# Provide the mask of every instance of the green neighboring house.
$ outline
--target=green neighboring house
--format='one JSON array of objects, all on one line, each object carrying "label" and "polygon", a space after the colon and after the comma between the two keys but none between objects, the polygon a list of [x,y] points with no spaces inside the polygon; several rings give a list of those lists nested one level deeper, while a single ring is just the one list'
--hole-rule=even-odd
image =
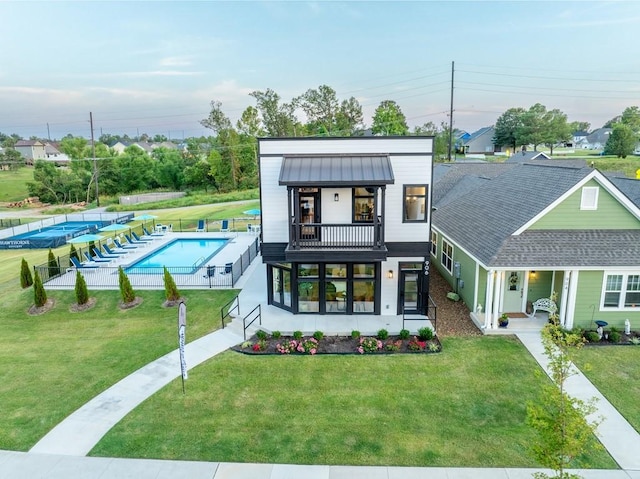
[{"label": "green neighboring house", "polygon": [[593,320],[602,320],[622,329],[627,318],[635,330],[640,329],[640,181],[604,175],[600,171],[585,166],[585,162],[546,160],[544,162],[440,164],[434,166],[433,212],[431,241],[432,264],[441,272],[468,307],[475,322],[484,330],[498,328],[498,319],[503,312],[531,314],[534,305],[549,302],[543,300],[553,297],[561,323],[568,328],[575,326],[594,328]]}]

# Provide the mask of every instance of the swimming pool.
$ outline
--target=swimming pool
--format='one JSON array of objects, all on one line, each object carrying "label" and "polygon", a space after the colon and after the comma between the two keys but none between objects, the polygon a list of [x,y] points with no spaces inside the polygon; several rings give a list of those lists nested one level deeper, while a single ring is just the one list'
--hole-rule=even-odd
[{"label": "swimming pool", "polygon": [[227,239],[216,239],[212,238],[198,239],[176,239],[132,264],[124,270],[128,273],[138,274],[151,273],[156,274],[162,272],[163,267],[167,267],[172,274],[192,274],[213,257],[219,250],[225,246],[228,241]]}]

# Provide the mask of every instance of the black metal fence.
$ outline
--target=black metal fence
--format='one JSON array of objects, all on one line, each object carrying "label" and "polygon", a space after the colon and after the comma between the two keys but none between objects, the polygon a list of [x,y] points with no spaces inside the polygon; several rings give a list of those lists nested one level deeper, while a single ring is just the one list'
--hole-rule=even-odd
[{"label": "black metal fence", "polygon": [[[222,264],[203,264],[199,265],[167,267],[178,287],[195,289],[204,288],[228,288],[233,287],[259,253],[259,240],[257,236],[245,251],[233,262]],[[41,264],[34,267],[47,287],[53,288],[68,289],[74,287],[76,278],[75,271],[81,271],[89,288],[110,289],[118,289],[118,266],[110,264],[110,260],[105,260],[103,264],[94,264],[77,267],[71,260],[70,254],[59,256],[50,263]],[[127,275],[133,288],[160,289],[164,287],[163,268],[159,267],[132,269]],[[86,253],[93,252],[89,246],[77,248],[76,252],[80,262],[86,260]],[[94,246],[97,250],[109,242],[106,240],[96,241]],[[93,259],[101,259],[92,254]]]}]

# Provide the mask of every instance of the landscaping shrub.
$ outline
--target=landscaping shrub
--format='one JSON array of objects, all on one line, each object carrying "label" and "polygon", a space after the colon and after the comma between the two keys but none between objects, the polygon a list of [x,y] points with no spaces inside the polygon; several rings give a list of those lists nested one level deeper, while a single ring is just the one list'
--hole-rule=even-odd
[{"label": "landscaping shrub", "polygon": [[260,340],[266,340],[268,336],[268,334],[263,330],[258,330],[256,333],[256,337]]},{"label": "landscaping shrub", "polygon": [[313,355],[317,353],[318,345],[318,340],[312,337],[313,338],[304,339],[298,343],[297,347],[297,351],[301,353],[307,353]]},{"label": "landscaping shrub", "polygon": [[433,337],[433,330],[427,327],[423,327],[418,329],[418,338],[422,341],[427,341],[432,339]]},{"label": "landscaping shrub", "polygon": [[303,336],[302,332],[298,330],[293,333],[294,340],[295,339],[299,341],[301,340]]},{"label": "landscaping shrub", "polygon": [[36,307],[41,307],[45,305],[47,301],[47,297],[46,292],[44,288],[39,274],[36,269],[34,277],[34,302]]},{"label": "landscaping shrub", "polygon": [[423,351],[426,347],[426,340],[420,340],[419,338],[415,337],[408,343],[408,349],[411,351]]},{"label": "landscaping shrub", "polygon": [[399,338],[405,340],[409,338],[410,336],[410,331],[406,329],[402,329],[399,333]]},{"label": "landscaping shrub", "polygon": [[278,343],[276,346],[276,350],[282,354],[290,354],[297,351],[298,342],[295,340],[285,339],[282,343]]},{"label": "landscaping shrub", "polygon": [[360,354],[369,353],[375,352],[383,348],[383,342],[376,338],[368,337],[362,337],[359,342],[359,346],[358,346],[357,350]]},{"label": "landscaping shrub", "polygon": [[76,301],[78,305],[86,305],[89,299],[89,295],[85,279],[79,270],[76,273],[75,291]]},{"label": "landscaping shrub", "polygon": [[353,339],[357,339],[360,338],[361,334],[360,331],[356,330],[354,330],[351,332],[351,336]]},{"label": "landscaping shrub", "polygon": [[377,338],[383,341],[387,339],[389,335],[388,331],[385,329],[380,329],[377,333]]},{"label": "landscaping shrub", "polygon": [[120,265],[118,269],[119,281],[119,287],[123,303],[132,303],[135,299],[135,294],[131,285],[130,281],[128,277]]},{"label": "landscaping shrub", "polygon": [[614,343],[619,343],[621,340],[621,333],[617,331],[613,331],[613,329],[609,334],[609,340]]},{"label": "landscaping shrub", "polygon": [[589,331],[584,334],[585,339],[590,343],[595,343],[600,341],[600,338],[597,332],[591,331]]},{"label": "landscaping shrub", "polygon": [[317,340],[318,341],[322,340],[324,336],[324,333],[321,331],[315,331],[313,334],[313,338]]},{"label": "landscaping shrub", "polygon": [[180,299],[180,294],[174,280],[165,265],[164,270],[164,281],[166,300],[169,301],[176,301]]},{"label": "landscaping shrub", "polygon": [[273,331],[271,335],[272,338],[275,339],[279,339],[281,336],[281,332],[279,331]]},{"label": "landscaping shrub", "polygon": [[51,249],[49,249],[48,255],[48,259],[49,277],[51,278],[59,275],[60,273],[60,268],[57,260]]},{"label": "landscaping shrub", "polygon": [[388,342],[385,346],[385,350],[393,352],[399,351],[402,344],[402,340],[395,340],[397,341],[392,341]]},{"label": "landscaping shrub", "polygon": [[26,260],[22,258],[21,266],[21,270],[20,279],[22,289],[29,287],[33,284],[33,280],[30,269]]},{"label": "landscaping shrub", "polygon": [[267,344],[266,340],[259,340],[252,346],[252,350],[256,352],[260,352],[266,350],[267,346]]}]

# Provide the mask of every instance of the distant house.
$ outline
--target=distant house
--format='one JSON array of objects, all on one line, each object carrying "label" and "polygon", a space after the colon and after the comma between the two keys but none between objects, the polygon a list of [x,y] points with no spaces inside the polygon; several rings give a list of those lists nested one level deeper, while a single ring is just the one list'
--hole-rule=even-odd
[{"label": "distant house", "polygon": [[464,154],[492,154],[497,151],[501,150],[494,145],[493,138],[495,134],[495,130],[493,126],[482,128],[471,134],[464,140],[462,141],[462,145]]},{"label": "distant house", "polygon": [[594,131],[590,134],[584,138],[578,143],[576,145],[578,148],[592,150],[603,150],[611,133],[613,129],[609,128],[601,128]]},{"label": "distant house", "polygon": [[544,152],[532,151],[521,151],[514,154],[507,159],[506,162],[515,162],[519,163],[531,161],[542,160],[549,160],[552,158]]},{"label": "distant house", "polygon": [[163,148],[171,150],[177,150],[178,146],[174,143],[170,141],[162,141],[164,142],[152,143],[151,146],[152,150],[154,150],[158,148]]},{"label": "distant house", "polygon": [[46,160],[55,162],[58,165],[65,165],[69,163],[70,159],[66,154],[61,152],[57,143],[51,142],[46,142],[45,145]]},{"label": "distant house", "polygon": [[587,131],[577,131],[572,134],[572,138],[571,145],[567,144],[567,146],[575,147],[577,145],[585,139],[589,134]]},{"label": "distant house", "polygon": [[472,312],[471,317],[482,329],[496,329],[501,313],[531,313],[533,303],[554,297],[560,322],[565,327],[593,328],[593,318],[603,320],[620,329],[627,318],[631,321],[632,329],[640,328],[640,181],[628,178],[608,177],[595,169],[562,160],[545,160],[540,162],[467,164],[441,163],[434,166],[433,217],[431,237],[432,265],[437,268]]},{"label": "distant house", "polygon": [[35,160],[42,159],[42,160],[46,159],[46,153],[45,144],[37,140],[18,140],[14,146],[15,150],[19,152],[26,161],[27,164],[33,164]]}]

